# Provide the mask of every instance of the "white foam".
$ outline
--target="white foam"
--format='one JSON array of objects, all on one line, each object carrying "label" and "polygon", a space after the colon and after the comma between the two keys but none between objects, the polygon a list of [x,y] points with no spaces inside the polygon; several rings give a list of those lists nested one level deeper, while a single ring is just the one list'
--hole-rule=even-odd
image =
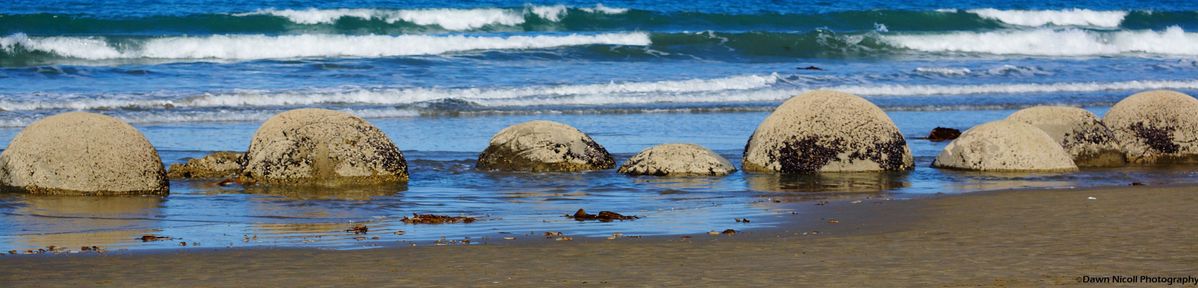
[{"label": "white foam", "polygon": [[932,74],[944,76],[961,76],[966,75],[972,72],[970,69],[966,68],[942,67],[916,67],[915,72],[923,74]]},{"label": "white foam", "polygon": [[472,9],[468,10],[454,9],[430,9],[426,10],[403,10],[395,12],[385,18],[388,23],[402,21],[424,26],[436,25],[448,30],[458,31],[475,29],[490,25],[497,25],[512,26],[524,23],[524,18],[522,14],[513,11],[501,9]]},{"label": "white foam", "polygon": [[19,47],[26,50],[46,52],[61,55],[78,55],[76,57],[90,59],[101,59],[117,57],[122,53],[109,46],[102,38],[90,37],[52,37],[32,38],[23,33],[18,33],[6,37],[0,38],[0,49],[11,52]]},{"label": "white foam", "polygon": [[999,10],[991,8],[966,10],[982,17],[997,20],[1009,24],[1035,27],[1048,25],[1067,26],[1082,26],[1112,28],[1118,27],[1129,13],[1125,11],[1097,11],[1085,9],[1043,10]]},{"label": "white foam", "polygon": [[[551,22],[561,21],[568,13],[568,9],[565,5],[537,6],[530,5],[521,10],[493,8],[459,9],[444,8],[395,10],[379,9],[317,9],[313,8],[296,10],[292,9],[266,9],[253,12],[233,14],[234,16],[269,15],[287,18],[289,21],[299,24],[332,24],[343,18],[355,18],[367,20],[380,20],[390,24],[404,22],[425,26],[435,25],[448,30],[457,31],[473,30],[490,25],[513,26],[525,23],[525,15],[532,15]],[[611,8],[599,4],[594,8],[581,8],[584,12],[614,14],[624,13],[627,9]]]},{"label": "white foam", "polygon": [[[379,10],[367,9],[320,9],[311,8],[302,10],[286,9],[279,10],[275,9],[264,9],[253,12],[233,14],[235,16],[268,15],[283,17],[294,23],[301,24],[331,24],[344,17],[364,19],[366,20],[375,19],[377,15],[381,15]],[[384,19],[384,17],[379,17],[379,19]]]},{"label": "white foam", "polygon": [[348,89],[285,91],[257,91],[249,90],[223,94],[207,94],[185,98],[177,96],[152,96],[158,99],[138,99],[133,96],[114,95],[102,98],[76,95],[41,95],[31,100],[21,101],[14,97],[0,97],[0,109],[7,111],[19,111],[65,109],[73,110],[139,108],[146,109],[181,108],[246,107],[279,107],[330,104],[371,105],[399,105],[441,100],[462,100],[487,105],[507,106],[518,105],[547,105],[570,104],[570,98],[582,95],[619,98],[625,95],[647,98],[660,94],[690,94],[717,91],[741,91],[768,87],[779,81],[776,75],[745,75],[722,78],[675,80],[644,82],[615,82],[599,84],[587,84],[509,88],[464,88],[452,89],[432,88]]},{"label": "white foam", "polygon": [[19,34],[0,39],[0,45],[6,49],[19,45],[27,49],[53,53],[66,57],[92,60],[149,58],[154,59],[216,59],[241,60],[316,57],[379,57],[417,55],[431,55],[464,51],[485,50],[533,49],[585,45],[637,45],[642,46],[651,44],[648,33],[629,33],[550,35],[498,37],[494,36],[471,36],[455,35],[447,36],[413,35],[386,36],[380,35],[353,36],[347,35],[294,35],[276,36],[254,35],[219,35],[200,37],[174,37],[152,38],[139,45],[129,45],[121,51],[100,38],[86,37],[60,37],[34,38]]},{"label": "white foam", "polygon": [[1198,89],[1198,80],[1172,81],[1164,81],[1147,80],[1143,81],[1099,82],[1032,83],[1022,84],[990,84],[968,85],[883,85],[830,87],[829,89],[838,90],[864,95],[877,96],[919,96],[942,95],[995,94],[1045,93],[1064,92],[1086,92],[1140,90],[1159,89]]},{"label": "white foam", "polygon": [[626,13],[629,9],[624,8],[620,8],[610,7],[606,6],[601,3],[595,5],[595,7],[591,8],[579,8],[579,10],[589,13],[596,13],[609,14],[613,15]]},{"label": "white foam", "polygon": [[396,10],[364,9],[318,9],[311,8],[300,10],[287,9],[281,10],[271,9],[261,10],[249,13],[233,14],[237,16],[260,15],[272,15],[286,18],[290,21],[299,24],[332,24],[342,18],[355,18],[367,20],[380,20],[390,24],[401,22],[405,22],[423,26],[430,26],[435,25],[448,30],[458,31],[471,30],[490,25],[499,25],[510,26],[523,24],[525,20],[522,12],[504,9],[492,8],[470,9],[448,9],[444,8],[434,9]]},{"label": "white foam", "polygon": [[553,22],[557,22],[564,18],[568,12],[567,6],[562,5],[554,5],[550,6],[528,6],[527,10],[538,17]]},{"label": "white foam", "polygon": [[[235,117],[252,117],[244,110],[277,109],[329,105],[347,105],[372,109],[376,106],[398,106],[444,100],[459,100],[487,107],[508,107],[674,103],[722,103],[780,101],[803,92],[816,89],[833,89],[871,97],[966,96],[970,95],[1115,91],[1132,91],[1156,89],[1198,89],[1198,80],[1093,82],[1033,83],[958,85],[857,85],[827,86],[784,84],[777,75],[744,75],[724,78],[546,86],[507,88],[391,88],[385,89],[341,88],[321,90],[275,91],[238,91],[220,94],[207,94],[189,97],[169,96],[147,96],[155,99],[138,99],[145,95],[119,96],[39,95],[35,97],[0,97],[0,109],[20,113],[51,110],[124,110],[134,114],[150,110],[155,117],[175,117],[183,121],[200,121],[237,120],[213,114],[222,109],[234,110]],[[371,112],[364,109],[361,114],[371,117],[400,117],[400,112]],[[168,121],[160,118],[144,118],[136,121]]]},{"label": "white foam", "polygon": [[1070,28],[1062,29],[1007,30],[988,32],[957,32],[945,34],[895,35],[881,35],[881,39],[893,46],[920,51],[935,52],[963,52],[1014,55],[1073,56],[1115,55],[1129,53],[1139,53],[1173,55],[1198,55],[1198,34],[1185,32],[1181,27],[1173,26],[1163,31],[1140,30],[1136,31],[1100,32]]}]

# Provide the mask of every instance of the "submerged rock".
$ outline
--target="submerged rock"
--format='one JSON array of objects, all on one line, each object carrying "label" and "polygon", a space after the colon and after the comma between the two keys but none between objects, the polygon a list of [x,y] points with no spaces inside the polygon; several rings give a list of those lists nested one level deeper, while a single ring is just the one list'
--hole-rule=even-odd
[{"label": "submerged rock", "polygon": [[169,194],[169,187],[162,163],[155,149],[138,130],[122,121],[105,115],[83,112],[68,112],[41,119],[24,128],[12,141],[0,157],[0,184],[11,190],[43,194],[88,195]]},{"label": "submerged rock", "polygon": [[960,130],[952,128],[936,127],[931,131],[927,137],[928,140],[934,142],[940,142],[944,141],[957,139],[961,134]]},{"label": "submerged rock", "polygon": [[186,163],[176,163],[171,165],[168,170],[167,176],[172,179],[187,178],[219,178],[233,176],[239,172],[241,164],[240,160],[246,153],[221,151],[209,154],[199,158],[188,159]]},{"label": "submerged rock", "polygon": [[1179,92],[1162,90],[1137,93],[1124,99],[1112,107],[1105,116],[1104,121],[1113,131],[1115,136],[1123,147],[1129,162],[1141,164],[1166,163],[1198,163],[1198,99]]},{"label": "submerged rock", "polygon": [[246,153],[239,181],[244,184],[312,185],[317,186],[373,185],[408,181],[406,162],[401,152],[383,132],[366,121],[351,114],[323,109],[298,109],[281,113],[270,118],[258,129]]},{"label": "submerged rock", "polygon": [[1081,108],[1058,106],[1038,106],[1020,110],[1010,115],[1007,119],[1035,126],[1045,132],[1064,148],[1071,156],[1077,166],[1082,167],[1105,167],[1120,166],[1126,164],[1124,155],[1112,131],[1092,113]]},{"label": "submerged rock", "polygon": [[961,137],[948,144],[932,163],[933,167],[983,171],[1066,171],[1077,170],[1077,167],[1068,153],[1051,137],[1045,132],[1035,127],[1024,123],[1008,120],[999,120],[976,126],[964,132]]},{"label": "submerged rock", "polygon": [[760,124],[747,143],[744,154],[743,166],[746,171],[796,173],[876,171],[893,171],[906,170],[913,167],[913,157],[902,134],[890,119],[881,109],[859,96],[835,91],[813,91],[791,98],[781,105]]},{"label": "submerged rock", "polygon": [[648,148],[635,155],[625,162],[619,169],[619,173],[631,175],[679,176],[697,175],[716,176],[727,175],[737,170],[727,159],[704,147],[692,144],[663,144]]},{"label": "submerged rock", "polygon": [[549,172],[554,171],[578,171],[608,169],[614,167],[614,160],[606,150],[587,135],[568,125],[550,121],[530,121],[505,128],[493,136],[488,147],[480,154],[476,167],[480,169],[515,171]]}]

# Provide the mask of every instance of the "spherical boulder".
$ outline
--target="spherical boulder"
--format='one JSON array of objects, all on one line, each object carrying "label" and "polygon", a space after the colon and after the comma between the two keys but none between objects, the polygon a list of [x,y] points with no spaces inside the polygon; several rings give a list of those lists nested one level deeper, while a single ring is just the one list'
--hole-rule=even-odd
[{"label": "spherical boulder", "polygon": [[1092,113],[1081,108],[1058,106],[1037,106],[1020,110],[1010,115],[1007,119],[1035,126],[1045,132],[1064,148],[1068,152],[1079,167],[1105,167],[1120,166],[1126,164],[1124,154],[1112,131]]},{"label": "spherical boulder", "polygon": [[886,114],[879,108],[863,98],[851,94],[833,91],[812,91],[792,98],[783,103],[758,126],[746,145],[743,160],[743,167],[746,171],[769,172],[780,172],[786,174],[803,174],[825,172],[895,171],[913,168],[913,157],[902,134]]},{"label": "spherical boulder", "polygon": [[308,108],[288,111],[276,115],[266,121],[256,132],[246,153],[238,181],[247,185],[259,184],[317,186],[376,185],[403,182],[408,180],[407,166],[403,155],[392,141],[380,130],[366,121],[351,114],[329,110]]},{"label": "spherical boulder", "polygon": [[648,148],[635,155],[622,164],[617,172],[630,175],[675,176],[725,176],[737,170],[727,159],[704,147],[692,144],[663,144]]},{"label": "spherical boulder", "polygon": [[104,115],[84,112],[68,112],[44,118],[25,127],[12,141],[0,157],[0,184],[11,190],[42,194],[83,195],[126,195],[145,194],[164,195],[169,193],[169,186],[163,165],[156,150],[138,130],[123,121]]},{"label": "spherical boulder", "polygon": [[221,151],[212,153],[199,158],[188,159],[185,163],[177,163],[170,165],[167,175],[170,179],[189,178],[218,178],[236,175],[240,169],[240,160],[245,153]]},{"label": "spherical boulder", "polygon": [[614,167],[614,160],[609,153],[589,136],[570,126],[552,121],[530,121],[505,128],[493,136],[488,147],[480,154],[476,167],[480,169],[492,170],[546,172],[556,171],[563,172],[608,169]]},{"label": "spherical boulder", "polygon": [[1070,171],[1078,169],[1071,157],[1054,139],[1045,132],[1029,124],[1008,120],[1000,120],[983,124],[967,130],[957,139],[947,145],[932,163],[932,167],[982,171]]},{"label": "spherical boulder", "polygon": [[1198,163],[1198,99],[1179,92],[1162,90],[1137,93],[1124,99],[1112,107],[1105,116],[1104,121],[1113,131],[1115,136],[1123,146],[1128,161],[1139,164],[1168,163]]}]

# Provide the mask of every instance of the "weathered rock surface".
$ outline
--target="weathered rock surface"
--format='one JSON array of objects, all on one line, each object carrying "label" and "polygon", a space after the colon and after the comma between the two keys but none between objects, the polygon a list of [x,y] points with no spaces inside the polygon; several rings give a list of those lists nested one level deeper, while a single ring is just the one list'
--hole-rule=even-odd
[{"label": "weathered rock surface", "polygon": [[1141,164],[1168,163],[1198,163],[1198,99],[1179,92],[1162,90],[1137,93],[1124,99],[1112,107],[1105,116],[1104,121],[1112,130],[1115,136],[1123,147],[1129,162]]},{"label": "weathered rock surface", "polygon": [[1078,169],[1071,157],[1056,141],[1045,132],[1035,127],[1024,123],[1008,120],[1000,120],[983,124],[967,130],[957,139],[947,145],[932,163],[933,167],[983,171],[1069,171]]},{"label": "weathered rock surface", "polygon": [[476,167],[480,169],[514,171],[548,172],[553,171],[578,171],[608,169],[614,167],[614,160],[606,150],[589,136],[570,126],[552,121],[530,121],[505,128],[493,136],[488,147],[480,154]]},{"label": "weathered rock surface", "polygon": [[1020,110],[1010,115],[1007,119],[1035,126],[1045,132],[1064,148],[1068,152],[1079,167],[1106,167],[1121,166],[1126,164],[1124,154],[1112,131],[1092,113],[1081,108],[1058,106],[1037,106]]},{"label": "weathered rock surface", "polygon": [[169,179],[192,178],[219,178],[237,175],[241,167],[240,160],[245,153],[223,151],[212,153],[199,158],[188,159],[186,163],[177,163],[170,165],[167,175]]},{"label": "weathered rock surface", "polygon": [[138,130],[123,121],[104,115],[84,112],[68,112],[44,118],[29,125],[15,137],[0,157],[0,182],[8,189],[40,194],[93,195],[168,194],[169,187],[163,166],[156,150]]},{"label": "weathered rock surface", "polygon": [[760,124],[746,145],[742,167],[747,171],[796,173],[878,171],[891,171],[906,170],[913,167],[913,157],[902,134],[886,114],[879,108],[863,98],[851,94],[833,91],[813,91],[791,98],[780,106]]},{"label": "weathered rock surface", "polygon": [[663,144],[648,148],[635,155],[622,164],[617,172],[632,175],[677,176],[720,176],[727,175],[737,170],[727,159],[704,147],[692,144]]},{"label": "weathered rock surface", "polygon": [[375,185],[408,181],[407,165],[401,152],[383,132],[366,121],[351,114],[323,109],[298,109],[281,113],[270,118],[258,129],[246,153],[238,182],[249,185],[256,184],[333,186],[354,185]]}]

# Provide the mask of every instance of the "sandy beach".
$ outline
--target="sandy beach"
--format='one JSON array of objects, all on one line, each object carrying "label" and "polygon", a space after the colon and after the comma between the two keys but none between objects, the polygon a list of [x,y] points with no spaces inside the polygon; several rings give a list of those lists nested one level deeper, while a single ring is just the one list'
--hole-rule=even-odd
[{"label": "sandy beach", "polygon": [[[534,286],[894,286],[981,286],[1016,287],[1081,284],[1078,279],[1084,276],[1136,275],[1182,277],[1198,274],[1197,227],[1188,224],[1198,213],[1192,206],[1198,199],[1195,186],[1133,186],[1089,189],[1030,190],[988,192],[892,201],[832,202],[796,216],[783,227],[743,231],[731,236],[698,235],[617,239],[587,238],[560,242],[534,235],[515,241],[493,241],[485,245],[396,247],[345,251],[309,249],[213,249],[73,255],[3,256],[0,260],[0,282],[6,287],[68,287],[91,286],[149,287],[176,286]],[[820,202],[801,202],[784,205],[815,205]]]}]

